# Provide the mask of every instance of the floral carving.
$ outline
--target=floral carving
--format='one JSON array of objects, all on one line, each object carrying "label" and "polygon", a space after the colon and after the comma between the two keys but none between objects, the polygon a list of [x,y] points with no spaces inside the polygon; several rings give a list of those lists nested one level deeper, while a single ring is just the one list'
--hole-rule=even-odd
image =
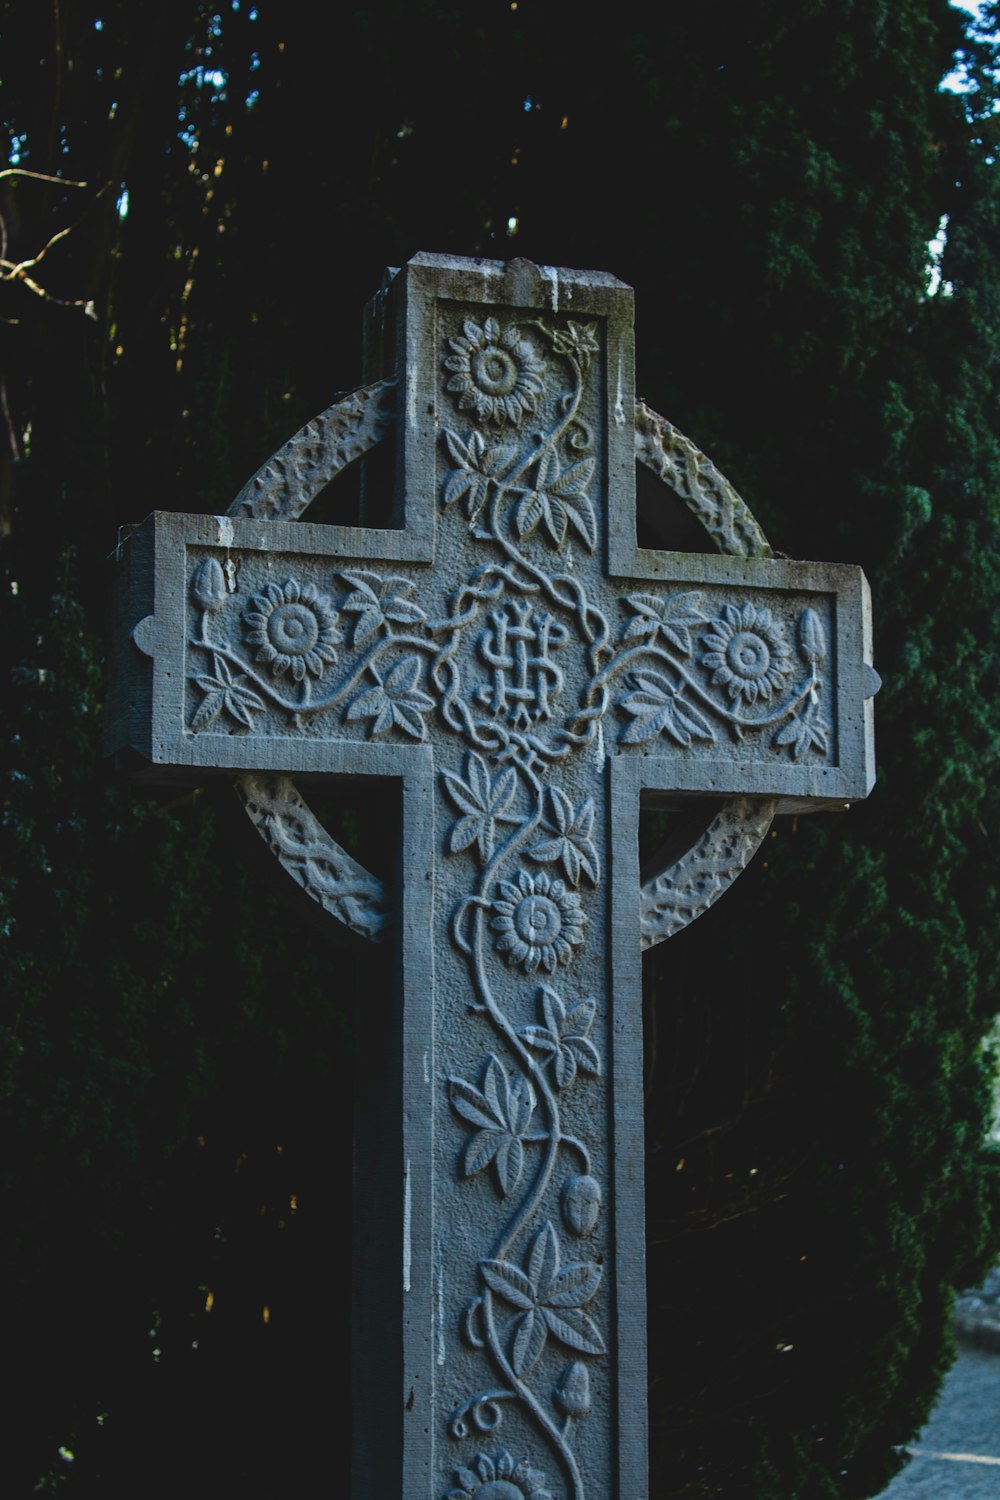
[{"label": "floral carving", "polygon": [[494,1459],[482,1454],[476,1454],[469,1468],[461,1467],[455,1469],[456,1487],[448,1492],[444,1500],[553,1500],[547,1487],[544,1474],[530,1467],[526,1458],[515,1464],[509,1452],[501,1451]]},{"label": "floral carving", "polygon": [[519,1033],[529,1047],[546,1055],[546,1060],[551,1064],[557,1087],[561,1089],[573,1082],[578,1068],[597,1077],[601,1075],[601,1060],[596,1048],[588,1035],[595,1019],[596,1007],[593,999],[587,998],[567,1012],[563,1001],[551,987],[542,984],[538,997],[544,1024],[525,1027]]},{"label": "floral carving", "polygon": [[487,447],[481,433],[473,431],[465,443],[455,434],[446,430],[444,436],[450,455],[458,467],[446,477],[442,496],[443,504],[449,506],[464,497],[469,522],[475,522],[488,498],[490,481],[499,483],[501,473],[512,461],[517,451],[515,444],[504,444]]},{"label": "floral carving", "polygon": [[634,720],[623,732],[621,738],[623,743],[642,743],[664,732],[682,746],[689,747],[694,739],[713,741],[716,735],[704,715],[684,698],[684,681],[672,682],[659,672],[650,669],[631,673],[629,679],[635,689],[621,699],[621,706]]},{"label": "floral carving", "polygon": [[535,412],[543,387],[537,355],[516,324],[503,328],[491,317],[481,326],[467,319],[463,324],[462,334],[447,340],[453,353],[444,359],[444,367],[451,372],[446,389],[458,396],[458,410],[473,410],[477,419],[486,422],[519,424],[524,414]]},{"label": "floral carving", "polygon": [[830,727],[812,695],[801,715],[794,716],[775,734],[774,745],[790,747],[794,759],[799,760],[812,748],[826,754],[829,747]]},{"label": "floral carving", "polygon": [[464,1154],[463,1165],[466,1177],[473,1176],[493,1163],[501,1196],[506,1196],[517,1187],[523,1167],[523,1148],[522,1141],[535,1106],[535,1096],[528,1080],[518,1075],[512,1086],[505,1070],[496,1057],[490,1054],[481,1091],[461,1078],[449,1078],[452,1106],[462,1119],[476,1128],[476,1133],[469,1141]]},{"label": "floral carving", "polygon": [[626,602],[634,612],[633,618],[627,623],[622,635],[622,642],[643,640],[651,645],[658,635],[680,652],[688,656],[692,650],[691,627],[707,623],[706,617],[698,607],[702,595],[697,591],[686,591],[663,598],[643,593],[627,596]]},{"label": "floral carving", "polygon": [[500,540],[504,532],[515,547],[538,535],[559,552],[573,538],[593,552],[598,542],[597,517],[589,489],[597,468],[592,432],[579,413],[585,382],[601,346],[597,323],[531,321],[531,327],[547,340],[563,374],[545,384],[540,354],[521,326],[502,326],[492,317],[482,325],[466,320],[459,335],[447,340],[452,352],[443,361],[450,374],[446,388],[458,396],[458,410],[472,412],[479,423],[522,425],[524,413],[538,413],[542,428],[520,442],[488,443],[481,433],[472,432],[464,439],[446,428],[441,434],[454,465],[443,480],[442,501],[446,507],[464,499],[471,529],[478,538]]},{"label": "floral carving", "polygon": [[710,632],[703,637],[704,650],[700,659],[702,666],[712,672],[711,684],[724,686],[729,697],[734,700],[741,698],[750,706],[760,698],[766,701],[783,690],[793,670],[791,652],[781,624],[773,619],[769,610],[748,602],[740,606],[725,604],[720,615],[710,621]]},{"label": "floral carving", "polygon": [[551,330],[550,336],[553,347],[557,353],[575,358],[584,374],[588,371],[591,358],[600,351],[600,347],[596,323],[581,324],[569,319],[565,328],[557,327]]},{"label": "floral carving", "polygon": [[252,598],[250,607],[243,616],[247,631],[244,638],[247,644],[257,647],[255,661],[268,665],[275,677],[289,673],[296,682],[301,682],[307,673],[317,678],[337,658],[336,645],[343,639],[336,625],[337,615],[330,600],[310,584],[300,585],[295,579],[288,579],[281,586],[271,583],[259,594]]},{"label": "floral carving", "polygon": [[523,1377],[539,1360],[550,1335],[562,1344],[577,1351],[593,1355],[605,1352],[603,1337],[591,1318],[582,1309],[594,1296],[601,1282],[602,1268],[594,1263],[577,1262],[562,1267],[557,1235],[551,1222],[547,1220],[532,1242],[524,1269],[502,1260],[491,1259],[480,1262],[480,1272],[488,1288],[518,1311],[508,1326],[510,1364],[517,1378]]},{"label": "floral carving", "polygon": [[597,527],[592,504],[585,492],[595,469],[595,459],[591,457],[580,459],[561,472],[552,448],[547,446],[543,451],[537,463],[534,487],[514,492],[522,494],[513,518],[518,538],[525,539],[540,525],[554,547],[561,548],[566,540],[568,527],[572,527],[591,551],[597,544]]},{"label": "floral carving", "polygon": [[194,680],[205,695],[194,712],[190,726],[195,732],[205,727],[224,711],[246,728],[253,728],[252,712],[265,708],[264,700],[247,683],[246,674],[233,674],[227,662],[218,653],[213,653],[213,675],[195,673]]},{"label": "floral carving", "polygon": [[346,715],[349,720],[370,718],[369,736],[374,737],[394,725],[403,730],[413,738],[422,740],[427,736],[423,715],[434,707],[434,700],[417,687],[420,670],[419,658],[411,655],[394,664],[383,679],[373,665],[369,669],[376,678],[376,685],[366,689],[354,700]]},{"label": "floral carving", "polygon": [[467,762],[467,778],[464,782],[455,773],[445,770],[442,775],[449,797],[463,815],[451,828],[447,846],[450,853],[459,853],[475,843],[484,862],[489,859],[493,851],[495,824],[499,822],[514,823],[518,819],[508,812],[517,790],[516,773],[509,767],[493,779],[481,755],[470,751]]},{"label": "floral carving", "polygon": [[364,641],[388,621],[406,624],[422,622],[425,618],[424,610],[406,596],[412,592],[414,585],[411,580],[395,575],[384,578],[372,572],[359,570],[340,575],[352,591],[341,605],[342,612],[356,614],[351,640],[354,647]]},{"label": "floral carving", "polygon": [[566,890],[563,880],[551,880],[544,872],[533,875],[521,871],[516,883],[504,880],[498,883],[499,896],[492,903],[493,916],[489,925],[499,935],[494,946],[510,966],[519,966],[527,973],[534,973],[540,968],[551,974],[558,964],[567,965],[571,960],[575,950],[583,941],[583,927],[587,919],[580,907],[580,896]]},{"label": "floral carving", "polygon": [[542,828],[550,836],[528,849],[529,856],[538,863],[560,862],[568,882],[578,887],[582,873],[595,885],[599,882],[599,858],[592,838],[595,814],[593,799],[588,798],[575,810],[567,796],[558,787],[550,787],[548,794],[548,817],[542,821]]}]

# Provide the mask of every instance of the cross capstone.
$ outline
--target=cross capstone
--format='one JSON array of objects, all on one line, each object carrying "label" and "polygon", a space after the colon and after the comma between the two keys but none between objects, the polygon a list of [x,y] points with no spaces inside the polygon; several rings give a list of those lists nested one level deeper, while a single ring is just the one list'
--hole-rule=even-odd
[{"label": "cross capstone", "polygon": [[[112,712],[111,749],[134,751],[155,776],[229,772],[266,844],[305,890],[359,935],[399,942],[395,1096],[384,1104],[393,1129],[380,1218],[397,1270],[362,1292],[362,1306],[390,1305],[399,1349],[362,1350],[356,1407],[355,1492],[429,1500],[635,1500],[646,1493],[640,951],[705,910],[745,866],[777,810],[843,806],[873,785],[871,637],[867,587],[858,568],[778,561],[738,496],[701,453],[634,398],[631,289],[604,275],[422,254],[392,275],[367,316],[369,383],[298,433],[244,488],[226,516],[153,515],[127,539],[119,599],[123,654]],[[304,776],[389,776],[402,790],[402,908],[392,917],[381,885],[337,845],[309,810]],[[333,476],[384,439],[395,444],[394,527],[320,526],[299,518]],[[703,833],[681,857],[640,887],[637,826],[640,798],[709,799]],[[635,519],[635,462],[666,482],[665,504],[684,502],[701,522],[714,553],[687,555],[639,547]]]}]

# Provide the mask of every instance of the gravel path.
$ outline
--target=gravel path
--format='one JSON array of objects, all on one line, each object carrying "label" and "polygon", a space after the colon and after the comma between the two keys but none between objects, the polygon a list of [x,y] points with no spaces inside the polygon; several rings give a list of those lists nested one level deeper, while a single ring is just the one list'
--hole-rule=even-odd
[{"label": "gravel path", "polygon": [[1000,1500],[1000,1351],[979,1347],[963,1341],[959,1345],[958,1357],[945,1382],[938,1404],[911,1451],[915,1454],[906,1468],[885,1490],[879,1500]]}]

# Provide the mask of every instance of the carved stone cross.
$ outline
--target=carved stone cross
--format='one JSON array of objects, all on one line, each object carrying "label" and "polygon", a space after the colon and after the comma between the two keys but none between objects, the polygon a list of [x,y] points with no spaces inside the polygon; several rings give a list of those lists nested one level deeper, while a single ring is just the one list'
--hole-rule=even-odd
[{"label": "carved stone cross", "polygon": [[[420,254],[391,278],[367,317],[370,376],[382,375],[301,430],[247,485],[225,516],[151,515],[122,546],[121,667],[111,711],[110,748],[136,751],[164,779],[235,771],[246,808],[271,851],[314,899],[360,934],[398,943],[392,992],[368,1000],[384,1009],[384,1058],[366,1058],[370,1088],[384,1078],[389,1181],[376,1182],[374,1264],[392,1269],[359,1277],[361,1326],[390,1332],[356,1339],[355,1496],[434,1500],[637,1500],[646,1493],[641,1002],[640,948],[669,935],[708,907],[748,862],[776,810],[843,805],[873,785],[871,649],[867,586],[858,568],[776,561],[740,497],[690,443],[634,399],[631,290],[608,275]],[[390,921],[380,884],[338,846],[302,800],[310,777],[391,777],[401,789],[401,901]],[[330,479],[392,431],[395,454],[395,526],[315,526],[299,518]],[[704,830],[685,854],[640,889],[637,828],[641,797],[708,798]],[[664,505],[685,502],[704,527],[713,555],[658,552],[636,546],[635,461],[665,482]]]}]

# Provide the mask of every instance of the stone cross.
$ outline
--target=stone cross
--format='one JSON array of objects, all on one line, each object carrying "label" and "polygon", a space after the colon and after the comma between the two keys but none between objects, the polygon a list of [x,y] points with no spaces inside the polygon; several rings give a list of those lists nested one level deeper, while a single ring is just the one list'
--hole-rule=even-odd
[{"label": "stone cross", "polygon": [[[367,314],[368,383],[296,434],[251,480],[224,516],[153,514],[119,548],[121,662],[110,712],[110,742],[164,780],[235,772],[246,809],[271,851],[314,900],[363,937],[394,936],[385,989],[368,997],[381,1054],[362,1058],[378,1147],[360,1140],[369,1227],[356,1275],[354,1495],[419,1500],[638,1500],[647,1493],[640,948],[667,936],[709,906],[746,864],[778,810],[840,806],[869,792],[873,779],[871,642],[867,585],[858,568],[776,560],[742,500],[694,446],[634,398],[631,290],[610,275],[422,254],[391,276]],[[382,886],[335,842],[307,806],[310,779],[386,777],[401,792],[400,893],[391,919]],[[390,433],[394,457],[383,526],[314,525],[299,518],[330,479]],[[690,848],[641,887],[637,825],[641,798],[704,799],[704,827]],[[665,484],[663,505],[686,505],[705,529],[706,555],[648,550],[636,545],[636,462]]]}]

